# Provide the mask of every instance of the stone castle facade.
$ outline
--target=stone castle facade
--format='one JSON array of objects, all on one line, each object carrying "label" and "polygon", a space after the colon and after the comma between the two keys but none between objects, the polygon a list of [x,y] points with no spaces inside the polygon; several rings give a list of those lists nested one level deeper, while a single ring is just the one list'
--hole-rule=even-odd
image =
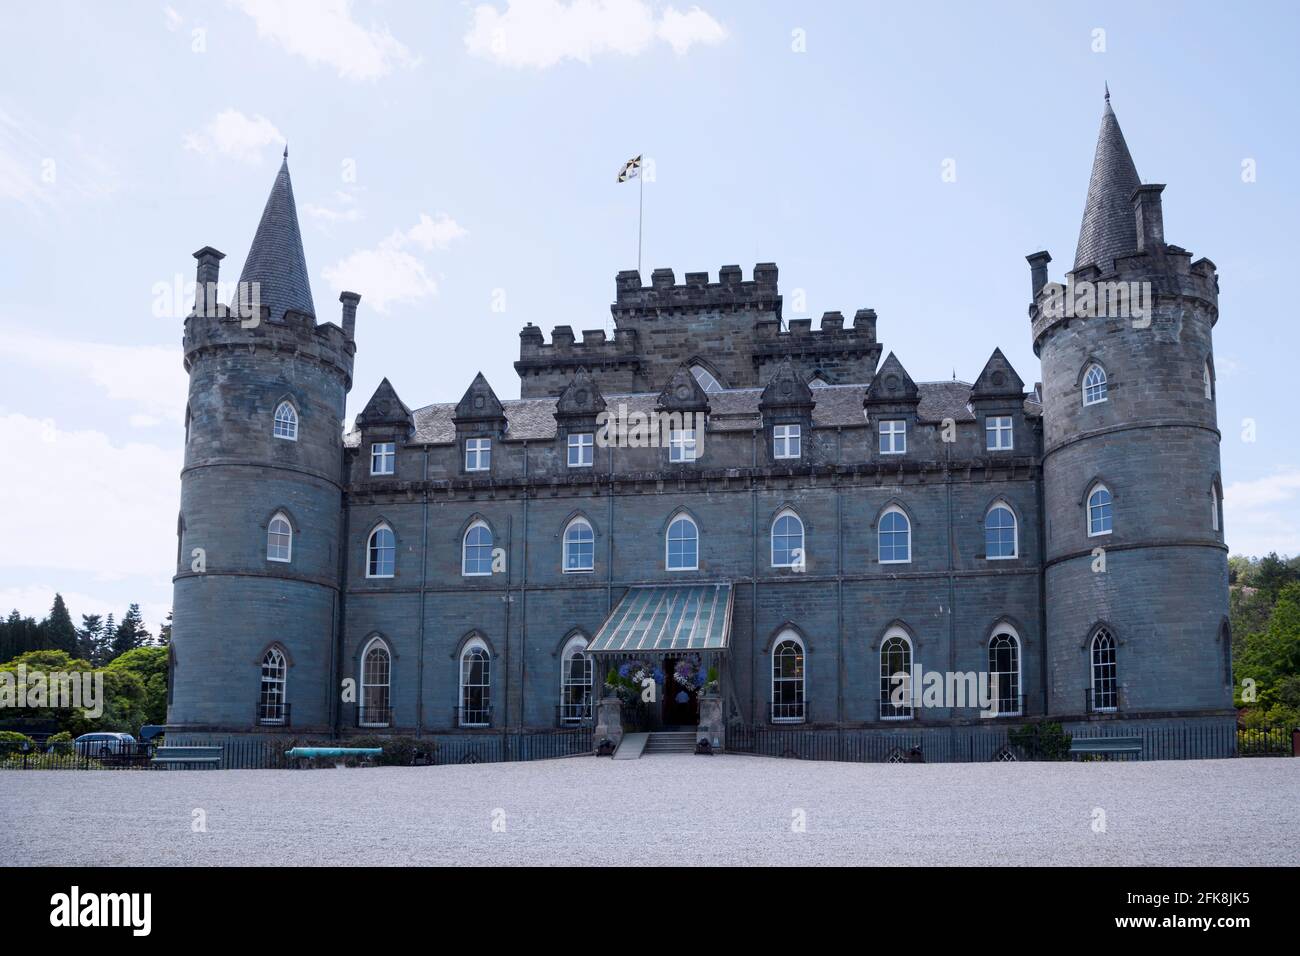
[{"label": "stone castle facade", "polygon": [[[874,311],[784,320],[775,265],[724,266],[718,274],[618,273],[612,333],[526,326],[520,333],[520,400],[501,400],[480,374],[458,402],[411,408],[385,379],[349,429],[344,418],[356,347],[357,294],[342,293],[339,323],[317,321],[285,159],[259,224],[240,284],[260,290],[257,310],[221,306],[214,294],[221,252],[198,251],[199,302],[185,324],[184,355],[190,382],[175,585],[169,730],[174,734],[487,735],[590,723],[606,672],[630,661],[668,669],[659,702],[638,714],[651,728],[696,722],[700,688],[674,682],[673,666],[715,668],[725,722],[945,734],[1048,717],[1077,730],[1232,725],[1231,669],[1212,333],[1218,315],[1215,265],[1164,241],[1160,185],[1142,185],[1107,101],[1069,287],[1147,289],[1144,314],[1070,315],[1043,251],[1030,256],[1029,324],[1043,383],[1029,388],[996,348],[975,382],[915,382],[895,354],[883,356]],[[952,702],[899,701],[891,675],[915,670],[996,675],[997,717]],[[634,440],[627,420],[670,416],[660,441]]]}]

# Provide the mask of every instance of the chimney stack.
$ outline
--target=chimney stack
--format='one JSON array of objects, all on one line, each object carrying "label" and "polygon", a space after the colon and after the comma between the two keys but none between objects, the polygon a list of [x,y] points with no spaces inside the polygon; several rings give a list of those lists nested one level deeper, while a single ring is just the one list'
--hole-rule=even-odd
[{"label": "chimney stack", "polygon": [[1137,243],[1138,252],[1154,253],[1163,250],[1164,244],[1163,222],[1161,194],[1165,184],[1148,184],[1137,187],[1132,196],[1136,219]]},{"label": "chimney stack", "polygon": [[359,294],[353,292],[345,291],[340,294],[339,299],[342,304],[342,329],[346,339],[350,341],[355,341],[355,333],[356,313],[360,298]]},{"label": "chimney stack", "polygon": [[212,315],[218,302],[218,292],[217,287],[220,261],[226,256],[208,245],[192,254],[197,261],[194,313],[198,315]]},{"label": "chimney stack", "polygon": [[1047,267],[1051,260],[1050,254],[1046,251],[1040,251],[1026,257],[1031,267],[1031,300],[1035,299],[1048,280],[1048,272]]}]

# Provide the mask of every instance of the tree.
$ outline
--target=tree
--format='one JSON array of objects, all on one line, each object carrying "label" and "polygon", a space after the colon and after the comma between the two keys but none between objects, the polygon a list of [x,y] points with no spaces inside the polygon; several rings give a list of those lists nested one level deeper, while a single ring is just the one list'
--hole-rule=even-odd
[{"label": "tree", "polygon": [[1249,722],[1288,727],[1300,726],[1300,582],[1293,582],[1282,587],[1264,629],[1246,636],[1242,653],[1234,668],[1239,694],[1242,680],[1249,678],[1254,680],[1258,691],[1258,702],[1249,715]]},{"label": "tree", "polygon": [[104,666],[112,657],[112,644],[115,639],[117,627],[115,623],[114,615],[110,612],[104,625],[91,660],[96,667]]},{"label": "tree", "polygon": [[78,644],[77,632],[61,594],[56,593],[50,615],[39,625],[44,649],[61,650],[73,655],[77,654]]},{"label": "tree", "polygon": [[117,628],[114,634],[110,650],[110,660],[115,659],[126,652],[145,645],[149,640],[150,636],[143,623],[138,604],[133,603]]},{"label": "tree", "polygon": [[82,626],[78,632],[78,645],[77,656],[89,661],[93,661],[101,641],[104,628],[102,616],[97,614],[82,615]]},{"label": "tree", "polygon": [[167,647],[171,642],[172,624],[173,612],[169,610],[164,622],[160,627],[157,643],[158,646]]},{"label": "tree", "polygon": [[9,660],[25,652],[42,649],[42,636],[39,625],[34,618],[24,616],[15,608],[0,626],[0,660]]},{"label": "tree", "polygon": [[168,648],[160,646],[145,646],[128,651],[115,659],[106,670],[106,675],[116,673],[131,674],[139,678],[144,691],[143,709],[137,712],[143,723],[161,724],[166,722],[168,654]]}]

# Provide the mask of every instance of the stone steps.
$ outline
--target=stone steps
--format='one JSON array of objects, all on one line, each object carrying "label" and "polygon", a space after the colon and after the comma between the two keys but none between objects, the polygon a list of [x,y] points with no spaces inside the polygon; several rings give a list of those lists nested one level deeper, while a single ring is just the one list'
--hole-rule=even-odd
[{"label": "stone steps", "polygon": [[650,733],[644,749],[644,754],[669,753],[694,753],[695,747],[696,735],[695,731],[666,731]]}]

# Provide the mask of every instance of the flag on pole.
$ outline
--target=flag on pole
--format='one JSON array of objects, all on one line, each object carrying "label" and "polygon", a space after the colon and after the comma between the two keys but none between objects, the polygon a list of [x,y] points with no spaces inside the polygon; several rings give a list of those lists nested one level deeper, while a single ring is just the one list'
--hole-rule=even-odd
[{"label": "flag on pole", "polygon": [[618,182],[622,183],[632,179],[639,178],[642,159],[641,154],[627,161],[621,169],[618,175]]}]

